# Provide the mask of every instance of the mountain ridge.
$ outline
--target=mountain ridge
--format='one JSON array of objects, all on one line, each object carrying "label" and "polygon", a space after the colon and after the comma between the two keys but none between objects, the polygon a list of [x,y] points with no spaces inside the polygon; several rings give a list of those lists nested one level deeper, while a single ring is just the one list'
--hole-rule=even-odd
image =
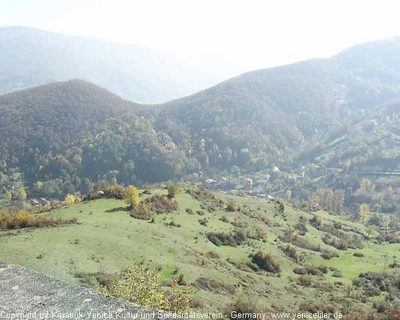
[{"label": "mountain ridge", "polygon": [[[62,194],[66,189],[87,191],[90,183],[115,179],[124,183],[151,183],[181,178],[199,171],[228,173],[232,166],[237,166],[249,174],[265,170],[274,166],[285,166],[291,172],[297,167],[308,166],[317,161],[316,157],[335,135],[340,136],[352,123],[356,123],[380,106],[400,97],[400,82],[387,83],[368,76],[363,77],[351,68],[346,69],[338,62],[339,56],[328,59],[313,59],[281,67],[250,72],[228,80],[198,93],[162,104],[149,106],[130,103],[86,82],[73,81],[31,89],[14,95],[0,96],[0,103],[2,136],[8,137],[2,142],[2,153],[3,168],[12,163],[19,170],[30,163],[24,174],[31,188],[37,180],[56,179],[59,186],[57,193]],[[55,120],[58,116],[56,107],[69,101],[80,114],[63,114],[64,119],[69,123],[55,127],[60,121],[48,122],[49,127],[38,126],[29,132],[40,131],[32,149],[33,140],[26,133],[21,136],[16,127],[7,127],[6,117],[11,121],[20,121],[24,129],[30,127],[32,123],[21,115],[10,117],[7,99],[11,97],[18,106],[18,98],[31,92],[32,100],[21,104],[32,104],[36,109],[36,118],[47,95],[54,96],[54,101],[47,100]],[[397,68],[397,60],[386,60],[382,58],[380,63],[387,64],[387,68],[381,68],[380,75]],[[73,87],[71,97],[55,92],[62,87]],[[77,177],[88,179],[85,189],[80,188],[81,181]],[[57,133],[55,139],[44,132]],[[28,154],[30,149],[38,150],[32,154]],[[51,152],[51,144],[58,152]],[[41,155],[41,147],[47,152]],[[20,153],[24,154],[23,158],[16,156]],[[40,124],[41,119],[33,121]],[[17,146],[12,144],[17,139]],[[344,163],[337,164],[344,168]],[[19,145],[27,146],[21,149]]]},{"label": "mountain ridge", "polygon": [[202,58],[147,48],[129,44],[110,43],[96,38],[71,36],[25,27],[0,28],[0,58],[3,62],[0,68],[0,94],[56,81],[64,81],[76,78],[82,78],[105,88],[119,95],[134,101],[145,103],[157,103],[184,96],[214,84],[237,73],[233,67]]}]

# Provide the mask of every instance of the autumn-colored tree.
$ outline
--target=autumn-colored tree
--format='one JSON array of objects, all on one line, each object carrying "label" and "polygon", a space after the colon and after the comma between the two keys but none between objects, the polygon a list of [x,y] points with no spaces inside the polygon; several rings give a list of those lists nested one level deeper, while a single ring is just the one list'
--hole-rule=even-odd
[{"label": "autumn-colored tree", "polygon": [[138,191],[136,187],[132,185],[130,185],[125,189],[124,193],[124,197],[125,203],[126,203],[131,207],[137,206],[138,205],[140,201]]},{"label": "autumn-colored tree", "polygon": [[68,205],[72,204],[76,201],[75,196],[71,194],[67,194],[64,200],[65,204]]}]

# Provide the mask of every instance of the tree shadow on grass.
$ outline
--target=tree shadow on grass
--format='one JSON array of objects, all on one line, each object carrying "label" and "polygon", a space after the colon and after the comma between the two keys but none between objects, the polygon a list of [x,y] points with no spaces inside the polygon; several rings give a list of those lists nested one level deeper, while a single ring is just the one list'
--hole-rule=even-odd
[{"label": "tree shadow on grass", "polygon": [[122,207],[118,207],[106,210],[105,212],[109,213],[122,212],[128,212],[130,210],[129,206],[123,206],[125,207],[120,206]]}]

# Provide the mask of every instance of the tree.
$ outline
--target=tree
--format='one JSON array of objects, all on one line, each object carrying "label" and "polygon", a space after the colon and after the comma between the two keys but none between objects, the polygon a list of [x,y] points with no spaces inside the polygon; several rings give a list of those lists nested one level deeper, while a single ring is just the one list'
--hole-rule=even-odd
[{"label": "tree", "polygon": [[136,187],[132,185],[130,185],[125,189],[124,194],[124,201],[131,207],[137,206],[138,205],[140,201],[138,192]]},{"label": "tree", "polygon": [[10,202],[12,199],[12,193],[9,191],[7,191],[5,195],[6,201]]},{"label": "tree", "polygon": [[169,182],[167,186],[168,194],[167,198],[172,199],[176,197],[178,190],[178,188],[176,186]]},{"label": "tree", "polygon": [[76,200],[75,196],[71,194],[67,194],[64,201],[66,205],[68,205],[73,204]]},{"label": "tree", "polygon": [[336,214],[341,215],[343,212],[344,207],[345,193],[343,189],[339,189],[334,191],[334,198],[333,200],[334,210],[333,210]]},{"label": "tree", "polygon": [[292,191],[289,189],[286,191],[287,201],[290,201],[292,195]]},{"label": "tree", "polygon": [[26,191],[22,188],[18,190],[18,194],[17,196],[19,200],[23,201],[27,199],[27,195]]},{"label": "tree", "polygon": [[369,205],[365,203],[362,203],[360,206],[359,211],[359,215],[363,223],[364,225],[366,221],[366,219],[370,213],[369,209]]}]

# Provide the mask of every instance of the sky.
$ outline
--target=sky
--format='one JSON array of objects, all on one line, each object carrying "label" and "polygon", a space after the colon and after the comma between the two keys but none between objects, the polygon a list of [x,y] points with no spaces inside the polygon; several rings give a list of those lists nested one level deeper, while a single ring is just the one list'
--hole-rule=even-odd
[{"label": "sky", "polygon": [[132,43],[148,47],[177,52],[188,53],[223,61],[246,71],[282,65],[315,57],[329,57],[348,47],[360,43],[400,35],[400,20],[398,16],[400,3],[396,0],[222,0],[0,0],[0,26],[26,26],[71,35],[91,36],[113,42]]}]

